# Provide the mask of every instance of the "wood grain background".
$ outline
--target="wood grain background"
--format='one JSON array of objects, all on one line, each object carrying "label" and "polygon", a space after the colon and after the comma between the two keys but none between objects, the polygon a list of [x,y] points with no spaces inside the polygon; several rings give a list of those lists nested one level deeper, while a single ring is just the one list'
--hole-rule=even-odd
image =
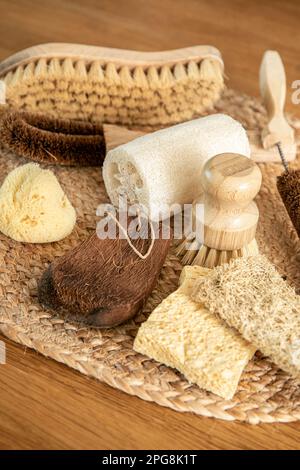
[{"label": "wood grain background", "polygon": [[[263,1],[231,0],[96,0],[0,0],[0,60],[25,47],[44,42],[76,42],[102,46],[146,50],[163,50],[199,44],[212,44],[220,49],[224,57],[229,86],[253,95],[258,95],[258,69],[264,49],[276,49],[282,54],[287,70],[288,94],[288,110],[300,116],[300,106],[293,106],[290,99],[292,81],[300,79],[300,2],[296,0],[267,0]],[[1,338],[7,344],[7,365],[0,365],[0,449],[249,449],[300,449],[300,423],[253,426],[213,420],[175,412],[127,395],[79,374],[63,366]]]}]

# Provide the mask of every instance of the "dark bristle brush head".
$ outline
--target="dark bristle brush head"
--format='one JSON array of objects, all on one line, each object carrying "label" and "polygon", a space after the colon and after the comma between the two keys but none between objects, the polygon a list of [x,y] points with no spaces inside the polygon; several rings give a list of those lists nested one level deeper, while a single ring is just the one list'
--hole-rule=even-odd
[{"label": "dark bristle brush head", "polygon": [[[79,245],[59,258],[55,259],[44,273],[38,284],[38,294],[39,302],[45,307],[51,309],[67,320],[79,321],[94,327],[105,328],[112,327],[122,323],[135,316],[154,288],[168,252],[171,240],[163,238],[162,225],[160,224],[159,235],[154,241],[151,251],[146,259],[142,259],[134,252],[127,239],[118,238],[112,239],[107,238],[103,239],[99,238],[96,232]],[[135,248],[141,253],[146,253],[152,241],[143,237],[133,241]],[[143,223],[140,231],[148,228],[148,224]],[[132,220],[128,216],[127,227]]]},{"label": "dark bristle brush head", "polygon": [[13,152],[20,156],[27,158],[34,161],[46,164],[55,164],[67,166],[102,166],[103,161],[106,153],[106,148],[102,125],[98,125],[87,122],[64,119],[55,119],[49,116],[38,114],[8,110],[4,110],[0,115],[0,141]]},{"label": "dark bristle brush head", "polygon": [[296,230],[299,237],[300,237],[300,170],[290,170],[285,172],[277,178],[277,188],[287,211],[292,222]]}]

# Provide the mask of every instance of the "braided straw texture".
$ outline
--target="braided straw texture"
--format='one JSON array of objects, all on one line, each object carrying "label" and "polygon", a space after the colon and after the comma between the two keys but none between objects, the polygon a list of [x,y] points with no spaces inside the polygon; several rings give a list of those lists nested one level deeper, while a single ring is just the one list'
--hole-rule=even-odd
[{"label": "braided straw texture", "polygon": [[224,86],[222,66],[219,61],[204,59],[199,62],[191,61],[184,64],[177,64],[173,67],[165,65],[160,68],[150,66],[144,70],[140,65],[132,69],[125,65],[118,69],[113,62],[104,66],[99,62],[88,63],[83,59],[74,61],[70,58],[60,60],[55,58],[48,60],[42,58],[25,65],[20,65],[1,78],[6,83],[6,96],[7,104],[26,111],[45,113],[57,118],[78,119],[131,126],[162,127],[171,125],[185,120],[189,120],[210,108],[219,98]]},{"label": "braided straw texture", "polygon": [[[51,261],[76,245],[95,229],[97,204],[107,200],[100,171],[94,168],[74,168],[52,167],[77,211],[78,223],[72,235],[63,241],[47,245],[19,244],[0,234],[0,330],[9,338],[54,359],[125,392],[182,412],[193,412],[199,415],[227,420],[245,421],[254,424],[262,422],[287,422],[300,419],[300,384],[259,354],[250,362],[243,375],[237,392],[232,400],[226,401],[187,382],[182,375],[133,351],[133,340],[139,326],[164,297],[176,289],[182,266],[172,250],[167,258],[157,286],[142,312],[132,321],[115,329],[95,330],[63,320],[42,309],[37,300],[37,281]],[[260,165],[263,173],[263,187],[257,199],[261,215],[257,238],[260,249],[275,263],[291,284],[300,289],[300,276],[299,261],[300,245],[276,190],[276,176],[283,170],[280,164]],[[260,129],[265,120],[265,112],[258,100],[227,90],[214,110],[225,112],[240,120],[248,129]],[[2,150],[0,160],[0,181],[11,170],[21,163],[20,159]],[[300,168],[300,160],[293,165]]]}]

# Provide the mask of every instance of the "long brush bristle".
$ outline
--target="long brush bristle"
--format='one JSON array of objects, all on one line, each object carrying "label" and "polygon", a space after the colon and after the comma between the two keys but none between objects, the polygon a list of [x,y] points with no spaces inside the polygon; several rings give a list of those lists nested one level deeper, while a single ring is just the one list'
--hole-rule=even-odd
[{"label": "long brush bristle", "polygon": [[[229,262],[230,261],[228,253],[228,251],[221,251],[219,252],[218,265],[220,265],[225,264]],[[232,255],[231,258],[233,257]],[[231,253],[233,253],[232,251]]]},{"label": "long brush bristle", "polygon": [[214,249],[208,249],[208,252],[207,257],[205,263],[205,267],[212,268],[219,265],[219,251]]},{"label": "long brush bristle", "polygon": [[26,65],[20,65],[0,78],[5,81],[7,90],[6,97],[8,104],[28,111],[48,113],[55,117],[86,120],[131,126],[160,127],[191,119],[201,114],[219,98],[224,86],[222,66],[219,61],[208,58],[198,61],[189,61],[185,64],[167,65],[160,67],[149,66],[149,68],[124,66],[118,67],[112,62],[103,65],[97,61],[73,60],[67,57],[61,61],[56,58],[48,60],[43,58],[33,61]]},{"label": "long brush bristle", "polygon": [[193,265],[203,266],[203,268],[206,264],[206,261],[209,249],[204,245],[202,245],[197,255],[194,259],[193,261]]},{"label": "long brush bristle", "polygon": [[199,242],[196,240],[191,241],[193,242],[186,241],[186,252],[183,257],[182,262],[183,260],[183,264],[192,264],[193,261],[199,250],[200,246]]},{"label": "long brush bristle", "polygon": [[249,244],[242,248],[238,250],[229,251],[223,250],[218,250],[210,248],[205,245],[203,245],[199,248],[197,252],[188,250],[184,254],[184,242],[181,246],[181,250],[177,252],[178,256],[182,256],[181,260],[183,264],[188,265],[196,265],[208,268],[212,268],[224,264],[229,263],[231,259],[235,259],[241,257],[245,257],[258,255],[259,251],[257,243],[254,238]]},{"label": "long brush bristle", "polygon": [[253,256],[257,255],[259,254],[259,250],[256,239],[253,239],[246,247],[242,248],[242,256],[240,257]]},{"label": "long brush bristle", "polygon": [[182,260],[184,264],[192,264],[193,260],[197,254],[201,246],[201,243],[195,238],[193,234],[190,234],[188,238],[184,238],[184,239],[175,244],[176,249],[175,250],[176,255],[180,257],[183,257]]},{"label": "long brush bristle", "polygon": [[180,257],[180,256],[185,255],[186,251],[188,251],[187,248],[187,240],[185,239],[178,244],[177,245],[175,251],[176,255]]}]

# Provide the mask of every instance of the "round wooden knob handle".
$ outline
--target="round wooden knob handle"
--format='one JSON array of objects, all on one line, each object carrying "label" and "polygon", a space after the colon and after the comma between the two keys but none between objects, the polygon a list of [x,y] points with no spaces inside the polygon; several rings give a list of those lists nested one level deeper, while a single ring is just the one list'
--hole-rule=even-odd
[{"label": "round wooden knob handle", "polygon": [[260,170],[254,162],[248,158],[238,154],[227,153],[220,154],[210,159],[205,165],[202,174],[202,186],[205,192],[209,193],[216,198],[225,202],[232,202],[233,206],[237,204],[243,206],[251,202],[257,194],[260,188],[262,179]]},{"label": "round wooden knob handle", "polygon": [[[218,250],[235,250],[244,247],[254,239],[259,215],[257,205],[252,201],[260,189],[262,177],[260,170],[256,164],[248,158],[239,154],[228,153],[218,155],[210,159],[205,165],[202,174],[201,184],[204,192],[197,201],[198,208],[196,218],[204,234],[204,244]],[[199,206],[203,203],[203,208],[199,212]]]}]

